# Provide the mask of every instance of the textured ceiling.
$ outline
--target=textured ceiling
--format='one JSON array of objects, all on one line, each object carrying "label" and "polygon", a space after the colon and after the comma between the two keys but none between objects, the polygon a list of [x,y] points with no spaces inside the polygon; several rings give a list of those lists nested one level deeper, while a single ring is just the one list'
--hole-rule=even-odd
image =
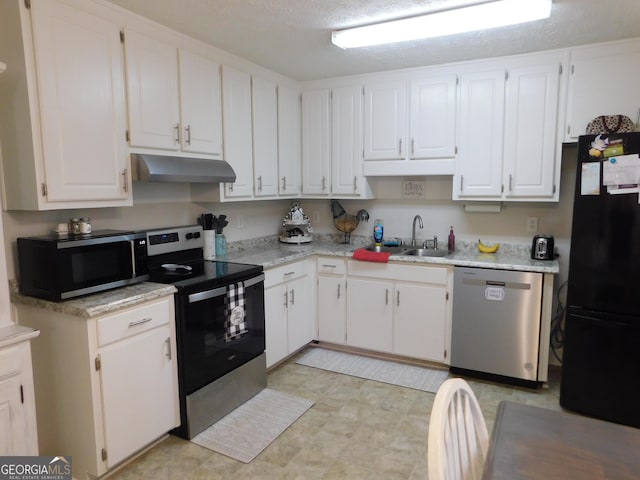
[{"label": "textured ceiling", "polygon": [[[349,50],[341,50],[330,43],[331,30],[413,15],[432,9],[438,9],[451,0],[122,0],[109,1],[193,37],[297,80],[307,80],[513,54],[640,36],[640,0],[554,0],[551,18],[522,25],[419,41]],[[475,3],[479,0],[452,0],[459,4]]]}]

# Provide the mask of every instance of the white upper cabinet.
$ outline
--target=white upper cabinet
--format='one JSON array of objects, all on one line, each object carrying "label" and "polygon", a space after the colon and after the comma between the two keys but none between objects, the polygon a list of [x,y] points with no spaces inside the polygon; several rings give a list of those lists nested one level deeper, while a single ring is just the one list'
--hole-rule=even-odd
[{"label": "white upper cabinet", "polygon": [[301,154],[301,98],[299,90],[279,84],[278,89],[278,173],[279,179],[278,192],[280,196],[292,196],[301,194],[301,167],[302,163]]},{"label": "white upper cabinet", "polygon": [[328,196],[330,192],[329,188],[330,178],[330,93],[329,89],[321,89],[317,90],[302,92],[302,193],[306,195],[313,195]]},{"label": "white upper cabinet", "polygon": [[127,28],[125,39],[128,97],[130,146],[207,154],[220,157],[222,153],[221,123],[220,68],[218,64],[188,51],[180,50],[175,46]]},{"label": "white upper cabinet", "polygon": [[364,106],[364,160],[379,160],[402,159],[407,151],[406,141],[407,121],[406,116],[407,100],[407,86],[405,80],[392,80],[383,82],[369,82],[365,83]]},{"label": "white upper cabinet", "polygon": [[454,199],[462,197],[500,197],[501,193],[503,137],[505,74],[505,70],[491,70],[485,72],[467,73],[460,75],[459,140],[459,147],[456,174],[454,178]]},{"label": "white upper cabinet", "polygon": [[278,111],[277,86],[275,82],[254,76],[252,80],[252,104],[253,158],[254,180],[254,193],[255,197],[276,196],[278,192]]},{"label": "white upper cabinet", "polygon": [[222,70],[224,145],[224,158],[232,167],[236,174],[236,183],[225,183],[224,197],[229,198],[253,197],[253,170],[252,129],[251,76],[246,73],[225,65]]},{"label": "white upper cabinet", "polygon": [[208,59],[180,48],[179,53],[179,73],[181,124],[182,129],[181,140],[182,151],[205,154],[212,154],[217,158],[222,156],[222,120],[221,113],[222,107],[220,65]]},{"label": "white upper cabinet", "polygon": [[362,86],[357,86],[340,87],[332,89],[331,96],[331,194],[336,195],[357,195],[363,188],[365,181],[362,175],[362,151],[363,147],[362,124]]},{"label": "white upper cabinet", "polygon": [[578,137],[585,134],[587,124],[597,116],[608,115],[625,115],[637,123],[640,118],[640,89],[637,82],[640,77],[640,39],[574,48],[570,51],[571,60],[567,105],[566,122],[564,133],[564,142],[576,142]]},{"label": "white upper cabinet", "polygon": [[410,81],[410,124],[409,157],[413,159],[428,158],[455,158],[456,94],[456,75],[450,75],[419,78]]},{"label": "white upper cabinet", "polygon": [[180,120],[177,49],[172,45],[157,40],[127,28],[125,43],[127,74],[130,145],[134,147],[146,147],[177,151],[180,147]]},{"label": "white upper cabinet", "polygon": [[[557,140],[559,103],[563,57],[562,52],[544,55],[530,55],[499,63],[506,68],[476,72],[463,73],[460,78],[459,135],[459,147],[456,172],[453,185],[453,198],[470,200],[531,201],[558,201],[559,162],[556,157],[559,146]],[[496,64],[488,61],[489,66]]]},{"label": "white upper cabinet", "polygon": [[23,2],[0,2],[0,57],[7,61],[8,69],[3,79],[14,81],[14,88],[4,88],[0,95],[0,140],[3,151],[3,174],[6,208],[32,210],[132,205],[131,186],[126,148],[126,116],[124,90],[124,63],[119,26],[88,11],[77,9],[55,0],[32,1],[29,11]]},{"label": "white upper cabinet", "polygon": [[553,58],[546,63],[510,69],[508,73],[504,134],[504,165],[503,172],[504,194],[506,198],[552,198],[556,190],[556,168],[555,155],[557,144],[557,123],[559,92],[561,68],[559,59]]},{"label": "white upper cabinet", "polygon": [[371,176],[423,175],[449,175],[454,173],[456,149],[456,86],[457,78],[454,72],[430,69],[404,73],[397,78],[381,81],[373,79],[365,82],[364,117],[364,175]]}]

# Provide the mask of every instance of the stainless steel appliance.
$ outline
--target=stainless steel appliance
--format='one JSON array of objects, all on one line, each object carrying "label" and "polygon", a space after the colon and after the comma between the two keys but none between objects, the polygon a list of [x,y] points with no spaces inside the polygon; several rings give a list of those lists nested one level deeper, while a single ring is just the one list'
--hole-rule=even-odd
[{"label": "stainless steel appliance", "polygon": [[17,239],[20,280],[20,290],[22,294],[57,301],[94,293],[143,281],[148,279],[146,234],[114,230],[101,230],[82,235],[56,234],[33,237],[23,237]]},{"label": "stainless steel appliance", "polygon": [[540,369],[539,351],[542,291],[542,273],[510,271],[455,266],[451,358],[451,372],[488,378],[528,386],[536,386]]},{"label": "stainless steel appliance", "polygon": [[203,257],[203,232],[201,226],[195,225],[147,231],[150,281],[173,284],[178,290],[175,296],[181,426],[171,432],[184,438],[192,438],[266,387],[265,327],[264,308],[264,275],[262,266],[219,261],[206,261]]},{"label": "stainless steel appliance", "polygon": [[637,163],[640,152],[640,133],[610,134],[579,136],[569,265],[560,403],[563,407],[594,417],[640,428],[640,411],[637,400],[640,394],[640,298],[637,292],[638,276],[640,269],[640,210],[637,180],[629,181],[624,175],[624,161],[632,168]]},{"label": "stainless steel appliance", "polygon": [[531,259],[544,260],[554,260],[554,237],[550,235],[535,235],[532,240],[531,255]]}]

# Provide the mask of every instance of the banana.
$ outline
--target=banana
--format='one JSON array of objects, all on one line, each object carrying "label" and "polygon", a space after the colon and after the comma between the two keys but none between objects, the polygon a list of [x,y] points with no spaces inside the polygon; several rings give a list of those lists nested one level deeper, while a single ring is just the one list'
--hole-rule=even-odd
[{"label": "banana", "polygon": [[478,250],[483,253],[495,253],[499,248],[499,243],[493,244],[494,245],[489,245],[483,244],[481,240],[479,238],[478,243]]}]

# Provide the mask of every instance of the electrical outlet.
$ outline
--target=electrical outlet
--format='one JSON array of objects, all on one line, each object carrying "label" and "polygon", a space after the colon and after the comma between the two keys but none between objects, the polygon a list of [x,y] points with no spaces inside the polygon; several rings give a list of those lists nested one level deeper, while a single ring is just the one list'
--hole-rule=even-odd
[{"label": "electrical outlet", "polygon": [[315,210],[312,213],[312,219],[313,223],[319,223],[320,219],[320,215],[319,211]]},{"label": "electrical outlet", "polygon": [[237,228],[240,229],[244,228],[244,216],[242,215],[238,215],[237,218]]},{"label": "electrical outlet", "polygon": [[526,229],[528,233],[534,233],[538,231],[538,218],[536,217],[527,217]]}]

